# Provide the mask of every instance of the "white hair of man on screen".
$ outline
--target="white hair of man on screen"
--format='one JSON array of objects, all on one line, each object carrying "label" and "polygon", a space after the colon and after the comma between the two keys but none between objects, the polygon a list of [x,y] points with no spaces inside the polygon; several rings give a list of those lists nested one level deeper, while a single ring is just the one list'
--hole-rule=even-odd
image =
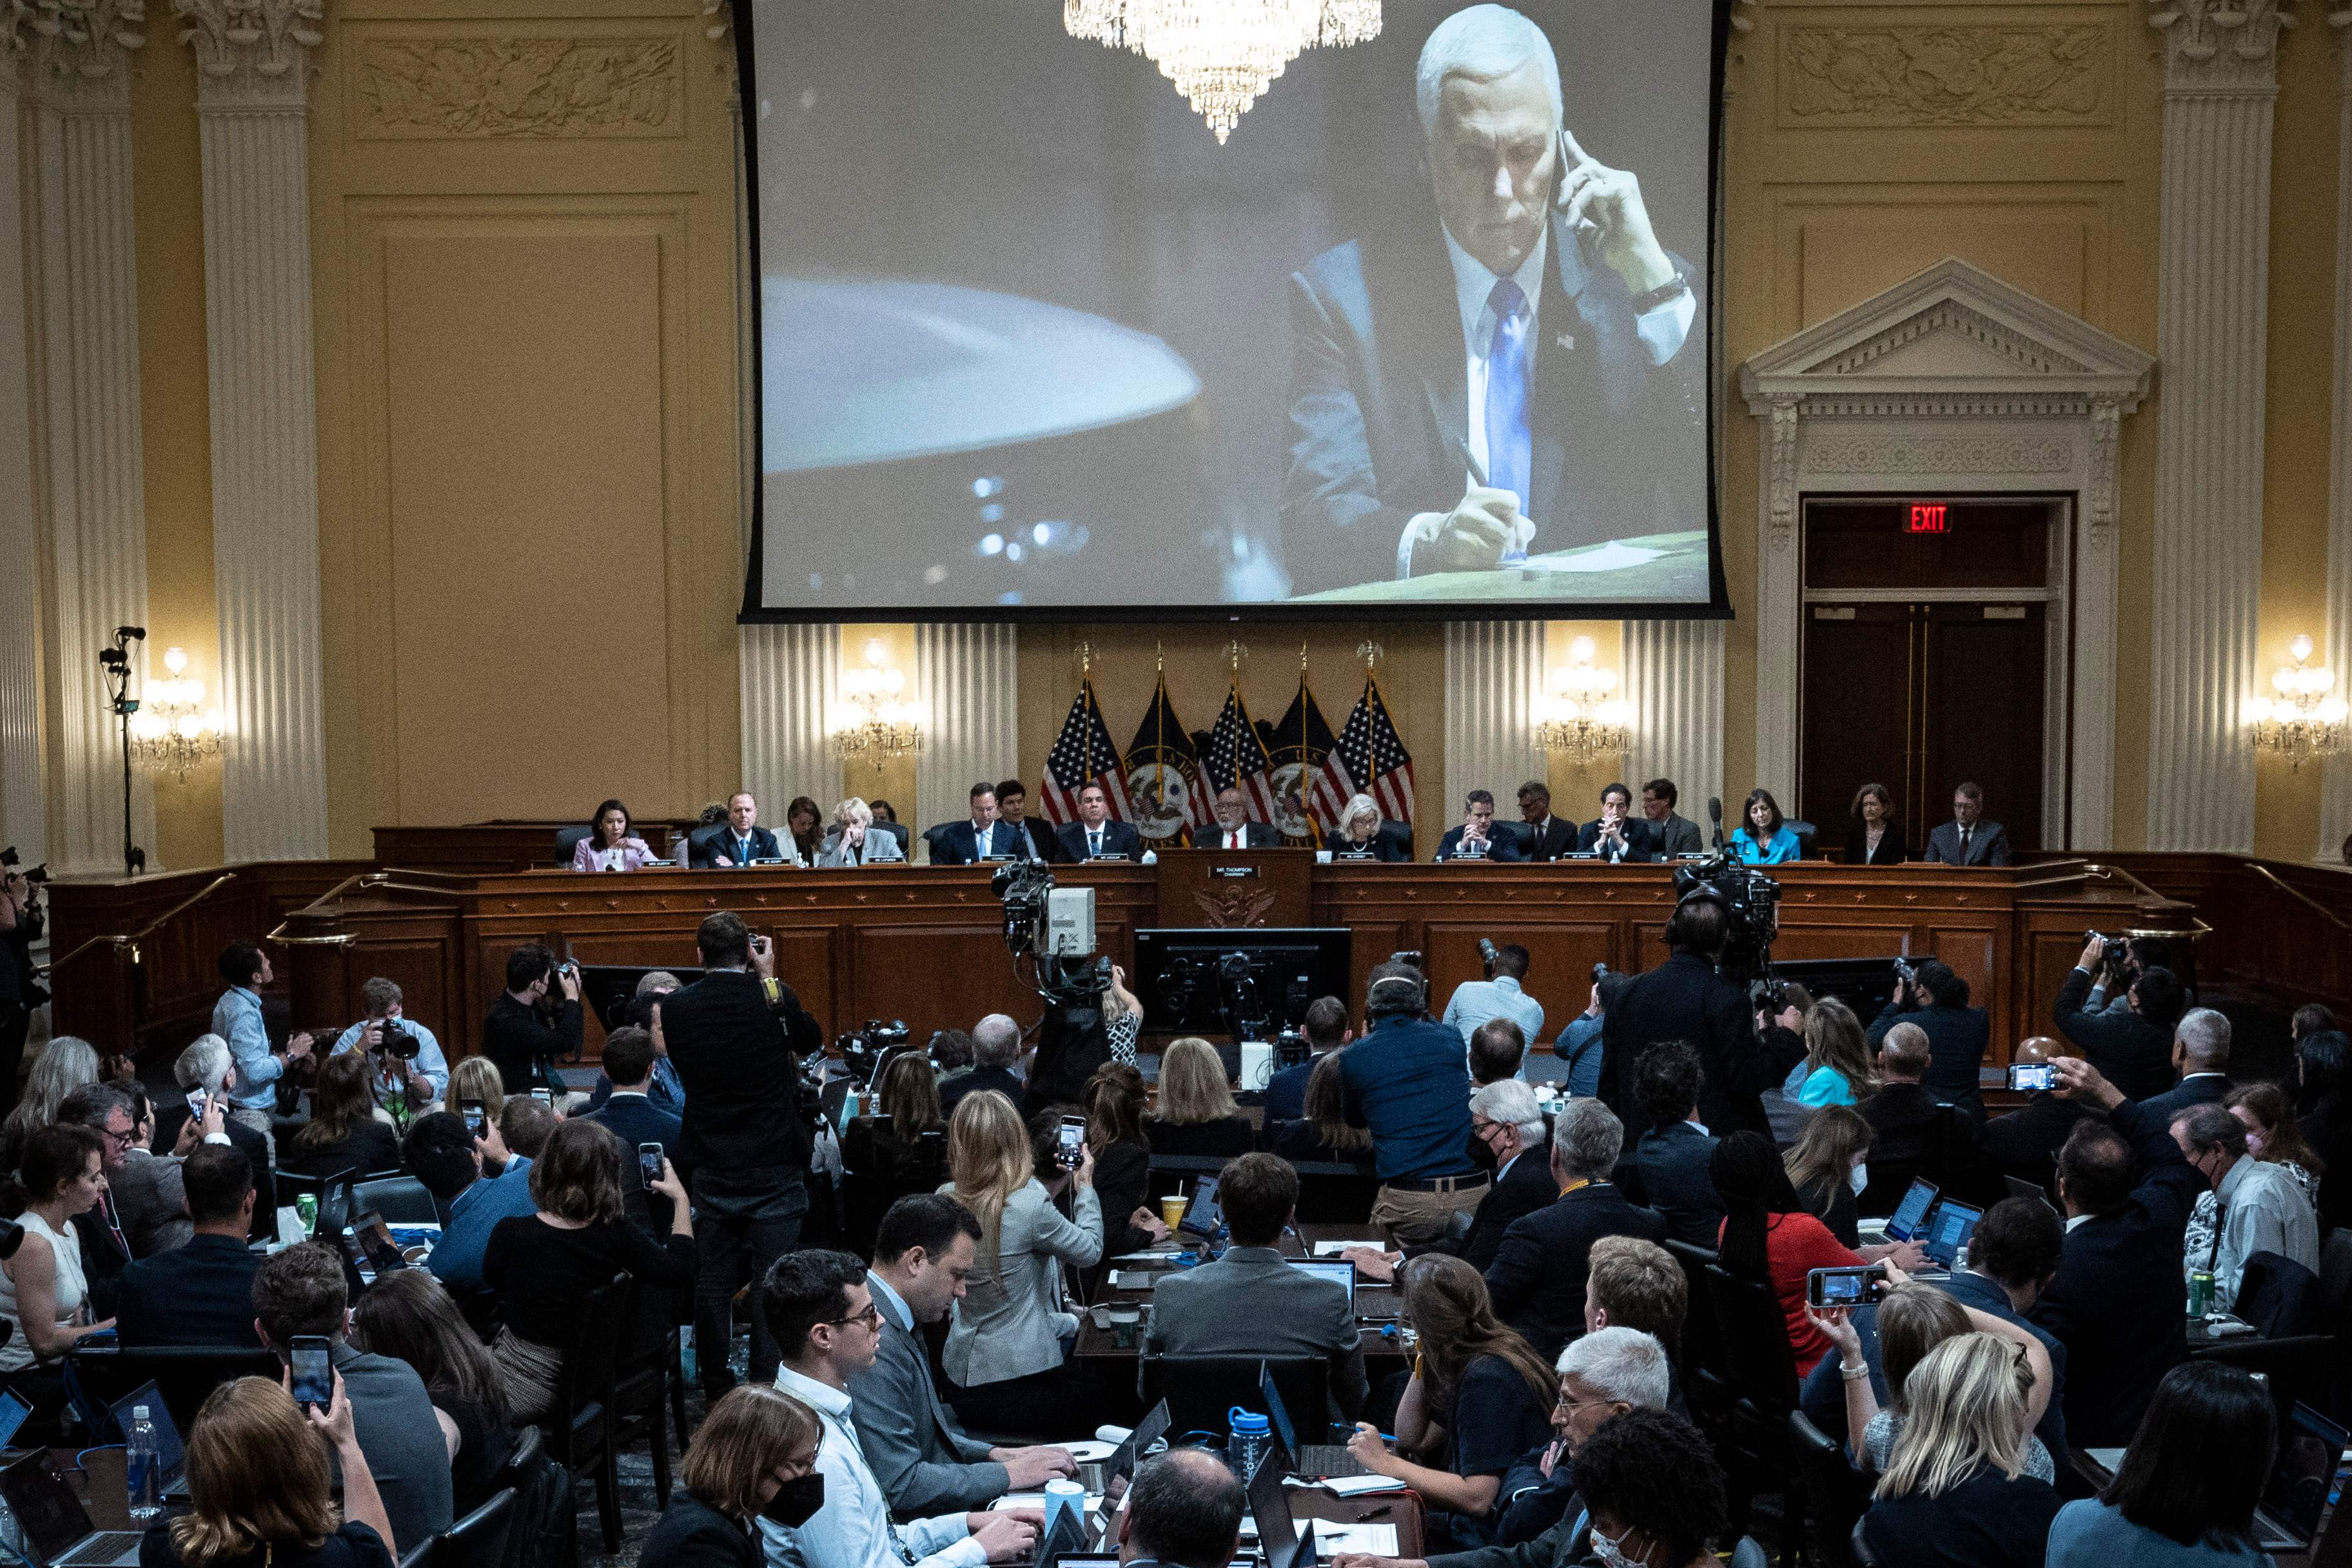
[{"label": "white hair of man on screen", "polygon": [[1434,138],[1437,131],[1444,80],[1456,74],[1488,82],[1512,74],[1531,62],[1538,65],[1550,100],[1555,131],[1564,124],[1564,101],[1556,54],[1547,34],[1527,16],[1500,5],[1482,4],[1454,14],[1435,27],[1423,47],[1416,71],[1416,105],[1425,138]]}]

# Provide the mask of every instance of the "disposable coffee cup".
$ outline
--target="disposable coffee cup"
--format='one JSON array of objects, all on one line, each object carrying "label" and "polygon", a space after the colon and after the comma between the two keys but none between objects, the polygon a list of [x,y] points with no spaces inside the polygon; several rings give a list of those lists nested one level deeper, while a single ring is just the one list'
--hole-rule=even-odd
[{"label": "disposable coffee cup", "polygon": [[1188,1199],[1181,1194],[1163,1198],[1160,1202],[1163,1223],[1171,1232],[1178,1228],[1188,1205]]}]

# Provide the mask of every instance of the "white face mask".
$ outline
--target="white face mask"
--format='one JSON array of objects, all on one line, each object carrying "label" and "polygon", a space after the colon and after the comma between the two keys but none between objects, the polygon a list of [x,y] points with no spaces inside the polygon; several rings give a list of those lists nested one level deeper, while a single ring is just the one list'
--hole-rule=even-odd
[{"label": "white face mask", "polygon": [[1633,1558],[1625,1552],[1620,1543],[1633,1532],[1630,1525],[1614,1541],[1593,1531],[1590,1537],[1591,1551],[1603,1568],[1645,1568],[1644,1560]]},{"label": "white face mask", "polygon": [[1869,1184],[1868,1168],[1866,1163],[1853,1166],[1849,1174],[1849,1186],[1853,1194],[1859,1197]]}]

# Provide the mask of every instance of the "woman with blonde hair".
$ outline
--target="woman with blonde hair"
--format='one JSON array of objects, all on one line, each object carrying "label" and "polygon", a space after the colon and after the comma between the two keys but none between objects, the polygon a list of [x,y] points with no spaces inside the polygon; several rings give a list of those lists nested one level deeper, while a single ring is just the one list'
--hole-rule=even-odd
[{"label": "woman with blonde hair", "polygon": [[1192,1036],[1171,1042],[1161,1054],[1158,1105],[1148,1121],[1147,1132],[1153,1154],[1192,1156],[1236,1156],[1253,1151],[1255,1131],[1237,1110],[1220,1055],[1208,1041]]},{"label": "woman with blonde hair", "polygon": [[814,864],[822,868],[847,868],[866,864],[905,860],[895,836],[887,831],[873,831],[874,816],[870,805],[861,797],[851,796],[840,802],[835,809],[833,826],[817,849]]},{"label": "woman with blonde hair", "polygon": [[75,1089],[99,1081],[100,1057],[93,1045],[79,1037],[62,1036],[50,1038],[29,1071],[21,1096],[0,1126],[0,1172],[16,1169],[26,1138],[36,1129],[55,1122],[58,1105]]},{"label": "woman with blonde hair", "polygon": [[942,1356],[951,1402],[965,1420],[998,1431],[1048,1435],[1066,1426],[1072,1400],[1087,1395],[1085,1372],[1066,1357],[1078,1328],[1076,1316],[1063,1308],[1062,1264],[1088,1268],[1103,1256],[1104,1226],[1092,1149],[1084,1150],[1070,1186],[1071,1213],[1066,1217],[1034,1173],[1031,1136],[1009,1097],[991,1089],[965,1095],[950,1121],[947,1152],[951,1180],[940,1190],[971,1210],[983,1230],[964,1299],[956,1304]]},{"label": "woman with blonde hair", "polygon": [[[285,1387],[258,1377],[243,1377],[219,1386],[205,1399],[184,1441],[184,1470],[192,1510],[147,1530],[138,1558],[143,1568],[239,1568],[257,1563],[268,1568],[392,1568],[400,1551],[367,1459],[354,1434],[352,1408],[340,1373],[332,1373],[331,1398],[326,1408],[299,1408]],[[343,1508],[334,1502],[329,1448],[341,1468]]]},{"label": "woman with blonde hair", "polygon": [[1905,1381],[1907,1416],[1889,1455],[1861,1530],[1878,1562],[1910,1568],[2041,1568],[2060,1499],[2051,1485],[2024,1473],[2022,1456],[2032,1374],[2021,1346],[1980,1331],[1948,1339],[1930,1351]]},{"label": "woman with blonde hair", "polygon": [[1858,1468],[1869,1475],[1884,1472],[1909,1413],[1908,1384],[1911,1373],[1938,1344],[1970,1332],[1987,1333],[2021,1347],[2033,1382],[2026,1394],[2027,1432],[2019,1457],[2025,1473],[2054,1485],[2055,1468],[2053,1452],[2032,1431],[2049,1410],[2054,1375],[2046,1348],[2026,1330],[1969,1307],[1930,1285],[1906,1281],[1894,1286],[1876,1310],[1881,1367],[1893,1401],[1889,1409],[1879,1408],[1857,1331],[1851,1323],[1849,1309],[1831,1309],[1811,1314],[1837,1348],[1844,1381],[1848,1432],[1862,1434],[1850,1444]]},{"label": "woman with blonde hair", "polygon": [[822,1437],[822,1425],[808,1407],[770,1384],[743,1383],[713,1404],[681,1461],[679,1485],[639,1552],[639,1568],[760,1568],[764,1553],[758,1522],[764,1518],[790,1529],[805,1522],[825,1500],[823,1478],[813,1473]]},{"label": "woman with blonde hair", "polygon": [[477,1101],[483,1105],[487,1125],[496,1127],[502,1117],[506,1097],[499,1069],[488,1057],[479,1054],[465,1058],[450,1068],[448,1088],[444,1104],[455,1110],[465,1101]]},{"label": "woman with blonde hair", "polygon": [[1383,861],[1408,861],[1411,858],[1409,848],[1395,843],[1391,836],[1383,833],[1383,813],[1372,795],[1360,792],[1348,801],[1332,827],[1325,847],[1338,857],[1357,858],[1366,856]]}]

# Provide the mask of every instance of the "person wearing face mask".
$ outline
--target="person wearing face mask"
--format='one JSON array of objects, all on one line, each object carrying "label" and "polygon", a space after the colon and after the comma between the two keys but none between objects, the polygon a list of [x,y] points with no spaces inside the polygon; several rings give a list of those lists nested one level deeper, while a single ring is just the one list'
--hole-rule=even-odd
[{"label": "person wearing face mask", "polygon": [[[582,1044],[583,1016],[577,965],[566,963],[559,966],[551,951],[535,942],[517,948],[508,957],[505,992],[494,1001],[480,1031],[483,1053],[498,1067],[506,1092],[518,1095],[537,1084],[551,1084],[551,1063],[558,1058],[577,1058]],[[540,1009],[551,994],[556,997],[553,1022],[542,1021]]]},{"label": "person wearing face mask", "polygon": [[2212,1307],[2225,1312],[2234,1307],[2248,1260],[2260,1253],[2276,1253],[2317,1274],[2319,1263],[2319,1236],[2315,1213],[2295,1180],[2282,1166],[2263,1163],[2249,1152],[2246,1126],[2223,1107],[2198,1105],[2170,1119],[2171,1136],[2217,1200],[2218,1218],[2213,1232],[2203,1237],[2201,1252],[2184,1231],[2183,1275],[2209,1269],[2213,1279]]},{"label": "person wearing face mask", "polygon": [[1858,1244],[1858,1196],[1869,1184],[1868,1155],[1875,1134],[1863,1114],[1847,1106],[1830,1106],[1814,1112],[1800,1138],[1783,1157],[1790,1179],[1807,1212],[1819,1218],[1842,1245],[1852,1247]]},{"label": "person wearing face mask", "polygon": [[770,1385],[746,1384],[733,1388],[710,1408],[680,1465],[680,1488],[674,1493],[638,1555],[642,1568],[758,1568],[762,1556],[757,1528],[763,1520],[789,1531],[806,1522],[824,1502],[824,1479],[814,1471],[822,1435],[820,1420],[805,1405]]}]

